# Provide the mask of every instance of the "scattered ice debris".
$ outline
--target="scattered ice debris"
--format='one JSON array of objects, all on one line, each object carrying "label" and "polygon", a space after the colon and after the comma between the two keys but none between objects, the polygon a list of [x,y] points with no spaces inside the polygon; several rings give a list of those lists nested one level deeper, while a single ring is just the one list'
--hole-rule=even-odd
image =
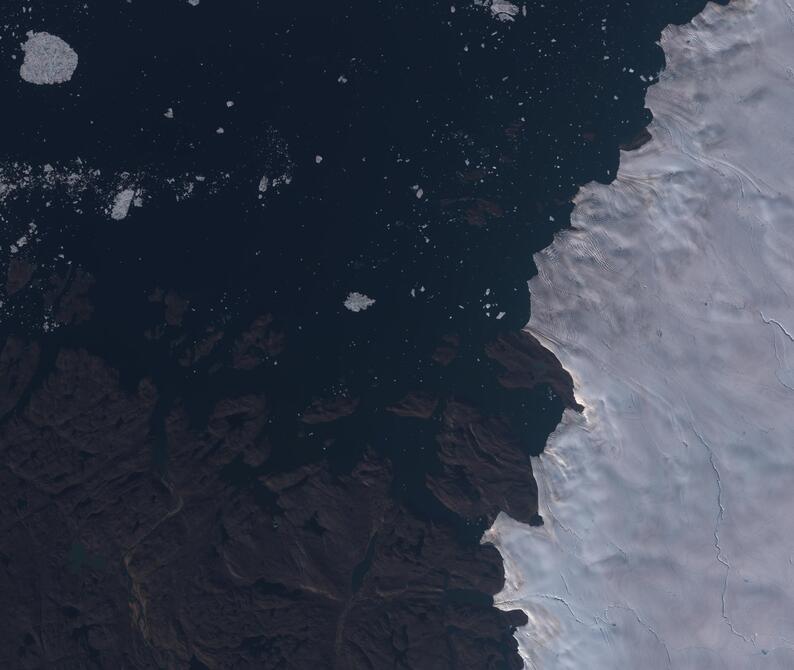
[{"label": "scattered ice debris", "polygon": [[353,312],[359,312],[367,309],[375,303],[375,300],[362,293],[356,292],[350,292],[348,295],[343,305],[349,310]]},{"label": "scattered ice debris", "polygon": [[348,83],[348,80],[346,76],[344,75],[340,75],[337,80],[337,82],[341,84],[345,84]]},{"label": "scattered ice debris", "polygon": [[169,107],[166,111],[165,110],[164,116],[169,119],[173,119],[174,118],[174,114],[173,109]]},{"label": "scattered ice debris", "polygon": [[181,202],[191,198],[194,192],[195,184],[192,180],[185,180],[180,183],[175,182],[176,186],[175,198],[177,202]]},{"label": "scattered ice debris", "polygon": [[417,199],[421,199],[423,197],[424,193],[423,189],[417,184],[416,184],[412,186],[412,189],[415,193]]},{"label": "scattered ice debris", "polygon": [[88,170],[78,158],[66,168],[56,168],[49,164],[39,167],[35,167],[29,164],[14,162],[0,165],[0,204],[13,197],[19,197],[34,189],[49,191],[56,189],[62,189],[71,197],[77,196],[94,185],[101,175],[100,170]]},{"label": "scattered ice debris", "polygon": [[136,193],[134,189],[128,188],[117,193],[114,199],[110,215],[113,220],[123,220],[127,215],[135,197]]},{"label": "scattered ice debris", "polygon": [[500,320],[506,316],[506,312],[497,310],[498,304],[493,296],[493,292],[491,288],[486,288],[483,294],[485,298],[490,298],[490,302],[484,302],[483,300],[482,308],[485,313],[486,317],[490,318],[493,312],[497,311],[495,319]]},{"label": "scattered ice debris", "polygon": [[70,80],[78,65],[78,54],[61,38],[46,32],[31,32],[27,33],[28,39],[22,46],[24,54],[24,59],[20,69],[20,76],[24,81],[38,85],[63,83]]},{"label": "scattered ice debris", "polygon": [[[155,164],[136,166],[134,170],[112,170],[107,173],[92,168],[79,158],[63,163],[43,163],[38,165],[19,161],[0,161],[0,222],[6,206],[35,198],[48,208],[54,205],[64,205],[81,215],[86,213],[83,208],[87,202],[96,203],[96,197],[101,203],[92,209],[101,216],[110,217],[115,209],[121,219],[129,213],[129,206],[143,207],[144,201],[171,195],[181,202],[199,193],[209,195],[218,194],[234,181],[242,180],[250,183],[252,176],[249,171],[251,159],[258,160],[260,165],[254,186],[266,175],[268,196],[291,183],[294,164],[290,159],[287,144],[277,131],[271,129],[268,134],[258,139],[259,148],[247,162],[230,166],[226,169],[212,169],[205,172],[186,172],[168,173],[167,166]],[[7,247],[15,238],[0,229],[0,246]],[[129,194],[121,194],[128,189],[134,192],[128,203]],[[261,189],[257,194],[260,200],[264,199]]]},{"label": "scattered ice debris", "polygon": [[292,180],[292,175],[289,173],[285,173],[281,175],[273,178],[266,175],[263,175],[258,183],[259,199],[262,199],[264,194],[269,191],[277,191],[281,185],[289,185]]},{"label": "scattered ice debris", "polygon": [[13,254],[17,253],[18,251],[26,245],[28,241],[27,236],[22,236],[18,238],[16,242],[10,246],[10,253]]},{"label": "scattered ice debris", "polygon": [[13,255],[19,252],[20,250],[31,242],[38,239],[37,235],[38,231],[37,225],[32,221],[28,226],[27,233],[22,235],[13,243],[9,247],[10,254]]}]

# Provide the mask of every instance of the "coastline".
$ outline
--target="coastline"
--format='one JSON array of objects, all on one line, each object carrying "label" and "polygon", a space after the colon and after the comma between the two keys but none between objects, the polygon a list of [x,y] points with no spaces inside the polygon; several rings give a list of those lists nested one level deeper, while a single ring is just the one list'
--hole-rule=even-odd
[{"label": "coastline", "polygon": [[11,560],[1,588],[14,616],[5,622],[4,666],[34,669],[72,659],[109,667],[304,667],[521,668],[514,631],[526,618],[494,608],[492,596],[503,586],[503,562],[495,548],[478,542],[500,511],[531,525],[540,523],[530,456],[540,453],[566,407],[576,407],[571,380],[553,355],[522,329],[530,316],[526,280],[536,272],[531,258],[569,221],[572,196],[590,179],[613,181],[619,148],[641,146],[645,92],[665,60],[656,42],[664,24],[688,20],[706,1],[520,6],[490,1],[431,5],[419,14],[411,4],[349,2],[324,13],[257,3],[234,9],[212,3],[108,4],[22,12],[2,30],[11,66],[28,30],[54,30],[80,53],[74,79],[43,90],[20,77],[18,65],[0,71],[11,95],[0,174],[3,233],[0,367],[8,383],[0,389],[0,435],[5,463],[4,518],[12,527],[0,549]]},{"label": "coastline", "polygon": [[786,110],[792,101],[785,38],[792,19],[786,3],[741,1],[722,7],[712,3],[688,25],[667,27],[661,40],[668,63],[645,100],[655,116],[648,129],[654,139],[622,157],[616,180],[610,185],[591,183],[577,194],[571,228],[556,235],[553,245],[535,256],[539,274],[529,282],[533,309],[527,329],[554,353],[573,378],[577,401],[586,408],[581,416],[568,410],[540,457],[533,459],[544,526],[529,528],[502,515],[483,539],[499,548],[505,562],[506,586],[495,602],[503,608],[523,608],[531,623],[516,633],[526,668],[723,668],[788,667],[794,655],[785,635],[785,619],[794,609],[794,595],[786,583],[792,569],[787,539],[792,528],[784,512],[792,500],[785,486],[791,475],[786,437],[794,426],[787,412],[794,382],[793,302],[786,291],[791,279],[786,262],[794,248],[786,223],[793,211]]}]

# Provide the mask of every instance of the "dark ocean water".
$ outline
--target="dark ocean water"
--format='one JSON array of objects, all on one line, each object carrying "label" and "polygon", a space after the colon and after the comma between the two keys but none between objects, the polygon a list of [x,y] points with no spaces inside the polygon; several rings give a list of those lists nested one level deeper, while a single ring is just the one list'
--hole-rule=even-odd
[{"label": "dark ocean water", "polygon": [[[484,413],[497,412],[508,421],[526,453],[539,454],[565,405],[547,384],[524,390],[506,389],[497,379],[500,366],[483,353],[487,344],[527,323],[531,305],[526,283],[535,272],[532,256],[568,224],[572,197],[581,183],[612,180],[618,166],[618,145],[630,142],[650,119],[642,99],[664,63],[656,41],[663,25],[690,19],[703,2],[529,2],[513,21],[499,21],[487,7],[447,2],[238,3],[134,0],[88,3],[31,3],[32,13],[8,9],[0,49],[7,64],[28,29],[62,35],[81,57],[73,81],[57,87],[35,87],[18,78],[18,60],[0,70],[4,99],[0,143],[2,164],[69,165],[77,158],[101,173],[100,188],[81,193],[36,190],[5,201],[0,236],[3,269],[8,270],[7,248],[35,219],[39,240],[24,252],[44,279],[5,299],[0,329],[40,341],[44,355],[34,385],[46,377],[59,350],[82,348],[119,370],[123,387],[131,390],[148,377],[159,391],[152,419],[152,469],[167,480],[172,467],[163,422],[176,403],[187,408],[192,424],[200,428],[219,399],[264,392],[269,399],[271,457],[255,467],[235,459],[220,474],[231,487],[255,489],[264,508],[275,503],[256,478],[324,460],[337,475],[350,472],[368,449],[386,456],[394,469],[392,495],[419,517],[455,528],[461,542],[475,544],[490,518],[460,518],[426,488],[426,475],[439,469],[435,443],[439,421],[405,421],[384,409],[411,391],[465,399]],[[229,349],[220,346],[191,366],[178,361],[189,344],[217,331],[232,341],[259,315],[270,314],[286,346],[252,371],[228,367]],[[41,333],[48,272],[73,278],[76,267],[92,275],[90,320]],[[150,298],[160,287],[190,302],[177,337],[151,337],[162,321],[162,305]],[[300,421],[302,413],[315,399],[354,398],[360,403],[352,416],[316,426]],[[114,222],[103,209],[124,180],[146,185],[143,207]],[[451,335],[459,342],[457,357],[448,367],[433,363],[432,353]],[[355,290],[376,300],[368,310],[353,314],[342,303]],[[192,197],[178,201],[169,179],[182,182],[186,174],[196,187]],[[290,182],[259,193],[260,180],[289,174]],[[353,575],[353,591],[361,584],[363,567]],[[215,186],[206,189],[194,176],[203,175]]]},{"label": "dark ocean water", "polygon": [[[79,158],[108,175],[126,172],[163,175],[230,172],[234,177],[216,194],[180,202],[155,188],[151,202],[120,224],[90,213],[74,214],[74,208],[21,203],[7,227],[27,223],[32,207],[44,238],[37,254],[58,251],[96,276],[96,311],[103,328],[61,336],[75,338],[110,356],[133,380],[150,374],[177,385],[203,372],[168,366],[140,337],[155,311],[146,298],[156,286],[175,289],[196,308],[187,318],[199,329],[212,322],[242,324],[263,311],[276,314],[292,345],[268,378],[288,401],[342,384],[354,393],[367,388],[367,403],[374,410],[416,385],[460,388],[502,406],[504,399],[484,381],[492,376],[480,351],[496,334],[522,327],[530,316],[526,282],[534,273],[532,258],[566,222],[575,188],[589,180],[609,181],[617,168],[618,145],[634,136],[648,119],[642,103],[645,87],[663,65],[661,51],[652,44],[663,24],[688,18],[700,3],[577,3],[568,7],[532,3],[514,23],[497,22],[483,6],[437,4],[420,8],[402,3],[310,3],[296,12],[277,3],[257,2],[233,9],[211,1],[195,7],[176,1],[164,3],[100,3],[85,10],[41,8],[20,25],[67,36],[82,60],[72,83],[59,88],[30,86],[11,67],[3,70],[3,87],[10,92],[4,110],[3,154],[11,160],[56,164]],[[528,447],[539,452],[560,408],[559,402],[534,398],[516,411],[528,413]],[[428,367],[429,354],[447,332],[462,336],[465,363],[441,377]],[[292,183],[264,201],[257,200],[257,185],[272,163],[293,163]],[[352,314],[342,306],[349,291],[364,292],[378,301],[370,311]],[[488,203],[476,226],[465,218],[478,199]],[[391,443],[390,432],[372,424],[367,439]],[[208,402],[214,386],[197,388],[197,402]],[[174,120],[162,115],[171,106]]]}]

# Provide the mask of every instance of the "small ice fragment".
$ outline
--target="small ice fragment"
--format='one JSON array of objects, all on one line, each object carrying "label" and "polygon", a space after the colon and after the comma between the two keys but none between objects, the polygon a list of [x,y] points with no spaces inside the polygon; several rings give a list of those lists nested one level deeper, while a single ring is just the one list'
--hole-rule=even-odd
[{"label": "small ice fragment", "polygon": [[227,100],[226,103],[227,108],[229,108],[233,107],[235,103],[231,100]]},{"label": "small ice fragment", "polygon": [[502,311],[500,311],[496,317],[497,320],[501,320],[506,314],[506,312]]},{"label": "small ice fragment", "polygon": [[316,155],[315,158],[315,162],[316,164],[320,164],[323,160],[323,157],[320,155]]},{"label": "small ice fragment", "polygon": [[359,312],[367,309],[375,303],[375,300],[362,293],[356,292],[350,292],[348,295],[343,305],[349,310],[353,312]]},{"label": "small ice fragment", "polygon": [[225,132],[223,127],[218,127],[216,130],[216,134],[220,134],[218,135],[224,134],[224,132]]},{"label": "small ice fragment", "polygon": [[135,195],[135,189],[124,189],[115,195],[111,211],[111,218],[115,220],[123,220],[127,215]]},{"label": "small ice fragment", "polygon": [[499,0],[493,0],[490,5],[491,12],[493,17],[501,21],[514,21],[513,17],[519,13],[519,7],[510,2]]},{"label": "small ice fragment", "polygon": [[269,178],[267,176],[263,176],[260,181],[258,187],[259,192],[263,193],[267,191],[269,186],[270,182]]},{"label": "small ice fragment", "polygon": [[166,111],[165,110],[164,116],[169,119],[173,119],[174,118],[174,114],[173,109],[169,107]]}]

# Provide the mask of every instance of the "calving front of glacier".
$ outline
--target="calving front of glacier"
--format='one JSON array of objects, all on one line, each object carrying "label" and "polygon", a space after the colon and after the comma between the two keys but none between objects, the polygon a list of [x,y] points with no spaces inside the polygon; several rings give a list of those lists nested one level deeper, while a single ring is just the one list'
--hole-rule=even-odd
[{"label": "calving front of glacier", "polygon": [[794,113],[794,11],[786,0],[735,0],[725,7],[710,4],[690,25],[666,28],[662,41],[669,65],[646,99],[655,117],[649,129],[654,140],[624,156],[615,182],[589,185],[578,195],[571,229],[558,235],[551,247],[536,256],[539,275],[531,281],[532,317],[526,328],[547,345],[572,375],[583,414],[568,412],[535,464],[544,526],[529,528],[501,515],[486,537],[503,553],[508,581],[496,602],[506,609],[523,608],[531,622],[517,633],[527,668],[609,670],[617,668],[721,670],[794,667]]}]

